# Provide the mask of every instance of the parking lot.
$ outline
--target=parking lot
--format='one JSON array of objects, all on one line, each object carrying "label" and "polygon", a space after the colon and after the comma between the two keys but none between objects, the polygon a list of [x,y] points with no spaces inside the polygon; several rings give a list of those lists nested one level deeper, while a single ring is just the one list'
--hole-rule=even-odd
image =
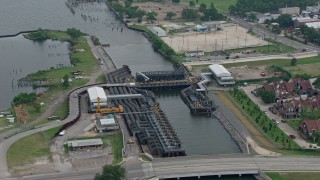
[{"label": "parking lot", "polygon": [[88,158],[73,158],[72,161],[73,169],[77,170],[84,169],[96,168],[100,168],[107,164],[111,164],[112,162],[112,157],[110,156],[105,156],[107,157]]}]

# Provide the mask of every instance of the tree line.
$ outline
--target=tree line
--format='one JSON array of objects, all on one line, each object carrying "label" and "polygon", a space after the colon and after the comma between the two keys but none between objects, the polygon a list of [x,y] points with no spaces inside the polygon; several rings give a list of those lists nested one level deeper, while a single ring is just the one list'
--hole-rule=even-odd
[{"label": "tree line", "polygon": [[317,0],[238,0],[235,5],[231,5],[229,8],[231,14],[234,14],[245,15],[246,12],[250,12],[255,11],[253,12],[270,13],[277,13],[279,8],[290,7],[300,7],[301,9],[305,9],[307,5],[308,6],[314,5],[319,1]]}]

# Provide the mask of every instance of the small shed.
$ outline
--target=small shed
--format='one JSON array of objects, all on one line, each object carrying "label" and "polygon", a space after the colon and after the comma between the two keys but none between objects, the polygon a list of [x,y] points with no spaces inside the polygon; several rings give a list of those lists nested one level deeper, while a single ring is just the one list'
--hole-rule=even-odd
[{"label": "small shed", "polygon": [[221,22],[217,21],[212,21],[210,22],[204,22],[203,21],[202,26],[207,27],[207,30],[210,31],[216,31],[221,28]]},{"label": "small shed", "polygon": [[151,30],[154,34],[160,37],[162,37],[166,36],[166,31],[159,27],[155,26],[156,27],[152,27]]},{"label": "small shed", "polygon": [[106,117],[103,117],[96,120],[95,125],[97,131],[101,133],[104,132],[114,131],[119,130],[119,127],[116,121],[115,120],[114,115],[110,114]]},{"label": "small shed", "polygon": [[208,28],[206,26],[196,25],[194,29],[196,31],[202,32],[207,31],[208,31]]}]

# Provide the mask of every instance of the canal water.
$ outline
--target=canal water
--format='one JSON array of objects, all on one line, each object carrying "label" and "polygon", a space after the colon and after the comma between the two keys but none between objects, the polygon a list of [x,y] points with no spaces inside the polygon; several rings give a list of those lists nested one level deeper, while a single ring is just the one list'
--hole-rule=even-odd
[{"label": "canal water", "polygon": [[24,38],[21,34],[19,36],[8,38],[0,38],[0,83],[1,81],[0,90],[0,109],[7,108],[10,104],[12,100],[15,95],[21,92],[32,92],[36,91],[30,85],[26,87],[26,83],[18,83],[19,79],[26,77],[29,73],[36,72],[39,70],[48,70],[52,67],[56,68],[68,66],[71,66],[69,58],[69,43],[49,40],[41,42],[34,42]]},{"label": "canal water", "polygon": [[[75,27],[88,34],[97,36],[102,44],[111,44],[106,50],[113,59],[118,68],[124,65],[129,65],[133,72],[159,70],[170,70],[174,69],[173,64],[154,52],[149,41],[138,32],[125,28],[104,3],[92,3],[80,4],[74,8],[75,15],[65,4],[66,0],[2,0],[0,8],[0,35],[16,34],[21,31],[35,30],[39,28],[48,29],[65,30],[71,27]],[[215,118],[203,116],[195,116],[191,115],[187,107],[180,98],[178,90],[168,93],[157,93],[158,99],[163,109],[182,140],[187,154],[207,154],[238,153],[239,149],[220,123]],[[33,72],[46,69],[60,62],[64,63],[66,59],[62,60],[58,56],[49,57],[49,53],[55,54],[59,53],[63,54],[67,53],[67,44],[64,45],[57,42],[47,41],[41,44],[36,44],[19,36],[17,37],[0,39],[0,60],[1,64],[0,68],[1,78],[1,87],[5,86],[9,89],[5,91],[12,96],[20,92],[12,88],[12,79],[19,79],[20,77],[11,77],[7,81],[11,71],[20,73],[21,77]],[[1,89],[0,98],[0,109],[4,107],[8,107],[11,100]],[[60,44],[59,48],[53,49],[47,49],[51,43],[56,43]],[[6,58],[2,58],[4,53],[8,54]],[[22,52],[27,49],[29,54]]]}]

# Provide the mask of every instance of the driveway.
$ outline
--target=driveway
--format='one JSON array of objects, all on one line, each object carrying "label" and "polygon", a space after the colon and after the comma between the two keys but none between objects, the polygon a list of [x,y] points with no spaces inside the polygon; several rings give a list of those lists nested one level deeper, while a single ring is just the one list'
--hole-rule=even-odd
[{"label": "driveway", "polygon": [[295,135],[296,138],[294,140],[297,144],[303,148],[308,148],[310,144],[311,143],[306,142],[303,138],[301,138],[297,131],[297,130],[292,129],[287,123],[282,123],[281,121],[282,117],[269,111],[269,107],[273,105],[271,104],[265,104],[260,97],[257,97],[252,94],[251,91],[257,88],[255,85],[249,85],[251,86],[242,87],[242,88],[249,98],[256,104],[260,106],[261,111],[265,111],[267,116],[271,119],[275,119],[280,122],[278,125],[278,126],[284,133],[288,135],[292,134]]}]

